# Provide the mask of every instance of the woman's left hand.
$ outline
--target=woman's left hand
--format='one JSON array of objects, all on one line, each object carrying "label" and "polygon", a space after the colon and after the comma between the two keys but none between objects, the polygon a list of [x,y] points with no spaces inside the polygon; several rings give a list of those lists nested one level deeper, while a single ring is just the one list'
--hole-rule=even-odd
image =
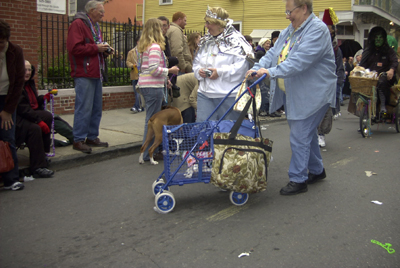
[{"label": "woman's left hand", "polygon": [[171,89],[172,88],[172,84],[170,80],[167,80],[167,89]]},{"label": "woman's left hand", "polygon": [[212,73],[210,77],[209,78],[209,79],[214,80],[216,80],[219,76],[217,72],[217,69],[215,68],[208,68],[211,72],[212,70]]}]

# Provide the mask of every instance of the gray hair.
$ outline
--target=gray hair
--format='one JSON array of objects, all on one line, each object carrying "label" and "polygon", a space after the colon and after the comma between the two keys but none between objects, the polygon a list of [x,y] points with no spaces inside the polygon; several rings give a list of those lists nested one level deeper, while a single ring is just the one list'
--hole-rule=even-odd
[{"label": "gray hair", "polygon": [[[313,0],[293,0],[293,1],[295,5],[296,6],[300,6],[305,5],[307,6],[307,10],[309,13],[310,15],[313,11]],[[286,1],[287,3],[287,0]]]},{"label": "gray hair", "polygon": [[95,0],[90,0],[90,2],[89,0],[85,6],[85,9],[86,13],[89,13],[90,10],[98,8],[97,7],[97,5],[102,4],[103,4],[103,1],[99,0],[101,1]]}]

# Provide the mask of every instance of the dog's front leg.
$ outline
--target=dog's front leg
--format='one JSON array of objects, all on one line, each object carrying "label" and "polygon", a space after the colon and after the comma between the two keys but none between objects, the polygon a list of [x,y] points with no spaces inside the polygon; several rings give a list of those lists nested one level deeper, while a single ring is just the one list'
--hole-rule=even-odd
[{"label": "dog's front leg", "polygon": [[153,165],[158,165],[158,162],[153,159],[153,157],[150,157],[150,163]]},{"label": "dog's front leg", "polygon": [[143,155],[145,153],[141,153],[139,158],[139,162],[140,164],[144,164]]}]

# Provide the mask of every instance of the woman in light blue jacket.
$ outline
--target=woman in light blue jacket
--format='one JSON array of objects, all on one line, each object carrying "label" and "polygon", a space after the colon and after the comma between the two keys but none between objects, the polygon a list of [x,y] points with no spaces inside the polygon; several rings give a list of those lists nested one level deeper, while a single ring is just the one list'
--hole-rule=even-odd
[{"label": "woman in light blue jacket", "polygon": [[289,170],[289,176],[290,182],[279,191],[283,195],[291,195],[308,191],[307,184],[313,183],[326,177],[318,142],[317,128],[329,106],[335,107],[336,76],[335,71],[335,59],[332,47],[330,34],[325,24],[312,13],[312,0],[286,0],[286,18],[292,22],[280,35],[274,46],[266,54],[247,74],[257,72],[256,77],[260,77],[265,73],[271,81],[271,98],[270,112],[278,109],[284,104],[290,131],[290,139],[292,154]]}]

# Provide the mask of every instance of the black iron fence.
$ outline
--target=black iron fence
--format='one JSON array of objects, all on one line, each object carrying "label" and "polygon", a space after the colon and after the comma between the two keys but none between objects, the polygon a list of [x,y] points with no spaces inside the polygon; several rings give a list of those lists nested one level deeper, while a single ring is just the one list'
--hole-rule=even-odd
[{"label": "black iron fence", "polygon": [[[38,67],[39,89],[57,88],[60,89],[74,87],[74,82],[70,75],[70,65],[66,45],[69,25],[71,21],[67,16],[48,14],[41,14],[39,20],[39,44],[40,42],[39,52]],[[115,50],[115,54],[107,58],[107,67],[108,81],[103,83],[104,86],[111,86],[130,85],[130,69],[126,67],[126,58],[129,51],[135,47],[143,27],[136,22],[136,17],[133,22],[128,18],[128,23],[106,22],[101,22],[101,29],[104,41],[109,43]],[[206,32],[206,28],[201,31],[185,29],[185,35],[188,36],[192,33],[198,32],[203,36]]]},{"label": "black iron fence", "polygon": [[[73,80],[70,75],[70,66],[66,47],[68,28],[70,23],[69,19],[65,16],[46,14],[41,14],[39,21],[39,45],[39,66],[38,71],[39,85],[39,89],[54,88],[62,89],[63,88],[74,88]],[[104,86],[109,86],[130,85],[131,83],[129,75],[130,69],[126,68],[126,58],[129,51],[136,46],[137,40],[143,28],[137,23],[135,18],[134,23],[129,19],[129,23],[101,22],[101,29],[104,41],[109,43],[115,49],[116,53],[106,59],[108,72],[108,82],[104,82]]]}]

